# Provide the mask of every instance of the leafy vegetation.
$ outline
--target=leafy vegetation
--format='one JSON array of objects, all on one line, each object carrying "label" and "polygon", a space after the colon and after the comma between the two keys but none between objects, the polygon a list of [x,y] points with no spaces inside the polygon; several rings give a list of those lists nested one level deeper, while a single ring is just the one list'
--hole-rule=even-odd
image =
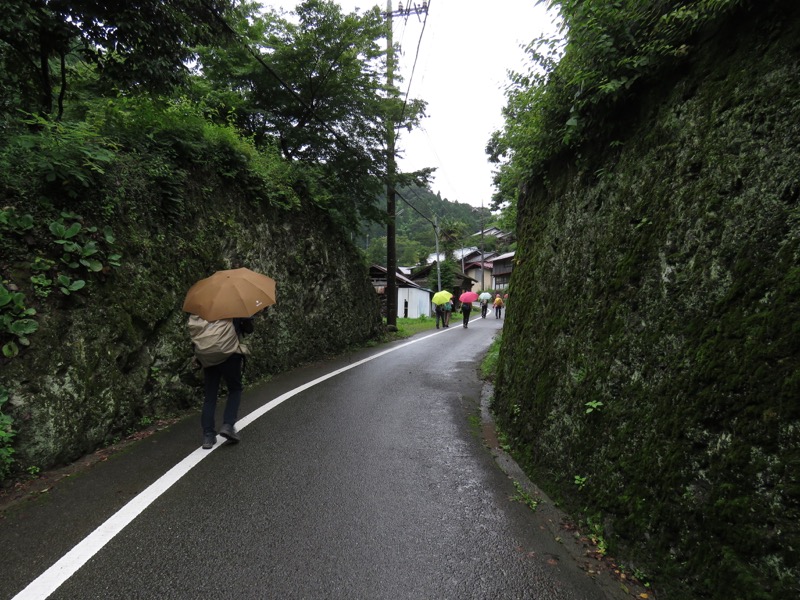
[{"label": "leafy vegetation", "polygon": [[12,442],[15,434],[12,428],[13,420],[8,414],[4,414],[4,405],[8,402],[9,398],[8,390],[0,385],[0,481],[10,472],[14,462],[13,458],[14,450],[12,446]]},{"label": "leafy vegetation", "polygon": [[558,2],[565,20],[565,43],[530,47],[545,69],[512,80],[504,130],[493,139],[495,155],[501,162],[499,199],[517,203],[519,244],[511,294],[529,299],[525,312],[511,312],[504,333],[493,408],[517,456],[533,479],[564,507],[580,516],[604,550],[626,556],[666,597],[763,599],[797,595],[800,507],[792,465],[800,459],[797,322],[798,190],[796,182],[798,69],[796,55],[800,11],[794,2]]},{"label": "leafy vegetation", "polygon": [[[307,0],[291,15],[263,12],[259,3],[205,2],[79,2],[13,3],[0,17],[0,322],[1,375],[11,401],[2,408],[25,428],[2,439],[21,463],[44,468],[98,447],[157,410],[185,409],[191,376],[182,372],[180,331],[176,329],[177,295],[202,274],[242,261],[284,274],[286,294],[299,302],[277,318],[276,342],[293,347],[292,361],[317,357],[348,342],[378,335],[381,321],[361,262],[352,259],[351,237],[363,223],[381,219],[386,119],[413,127],[424,113],[424,103],[411,99],[404,107],[398,91],[383,84],[384,26],[378,10],[346,15],[334,1]],[[308,307],[341,279],[359,293],[355,306],[336,327],[317,327]],[[304,241],[301,248],[274,261],[272,243],[291,235]],[[265,374],[287,368],[291,359],[270,355],[259,367]],[[331,259],[342,256],[335,281],[315,279]],[[313,344],[282,333],[309,327],[316,332]],[[423,173],[402,175],[400,181],[425,181]]]},{"label": "leafy vegetation", "polygon": [[598,142],[606,144],[605,151],[612,152],[619,143],[615,126],[623,112],[643,85],[657,81],[660,74],[686,60],[704,30],[750,2],[743,0],[713,0],[646,2],[635,0],[550,0],[547,5],[561,14],[562,27],[559,37],[538,37],[526,47],[530,67],[528,72],[511,72],[504,114],[505,124],[502,130],[494,133],[487,147],[490,159],[497,164],[495,207],[511,202],[510,212],[515,213],[520,191],[531,178],[543,174],[552,162],[563,156],[579,158]]},{"label": "leafy vegetation", "polygon": [[435,325],[435,319],[423,315],[414,319],[398,317],[396,321],[397,332],[388,332],[387,335],[390,339],[402,339],[407,338],[422,332],[434,329]]},{"label": "leafy vegetation", "polygon": [[514,486],[517,491],[515,495],[511,497],[512,501],[520,502],[524,504],[533,511],[535,511],[540,501],[536,499],[527,492],[518,481],[514,481]]},{"label": "leafy vegetation", "polygon": [[496,376],[501,346],[502,344],[502,333],[499,333],[493,341],[481,366],[481,374],[483,379],[487,380],[494,381]]},{"label": "leafy vegetation", "polygon": [[[411,186],[400,188],[399,196],[408,200],[408,204],[399,201],[396,219],[396,245],[399,265],[412,267],[426,264],[425,259],[436,252],[437,241],[434,226],[438,228],[439,252],[451,258],[454,250],[464,247],[474,247],[480,245],[480,236],[475,234],[486,228],[497,224],[497,219],[488,208],[479,208],[463,203],[442,198],[425,187]],[[358,242],[364,249],[368,262],[385,266],[386,252],[385,224],[381,222],[363,222]],[[499,244],[496,238],[487,235],[482,242],[486,251],[506,251],[508,247]],[[385,198],[381,196],[378,205],[382,210],[385,206]]]},{"label": "leafy vegetation", "polygon": [[7,4],[0,18],[0,91],[0,114],[12,114],[16,110],[60,119],[64,114],[66,104],[78,90],[95,95],[112,95],[116,93],[169,92],[186,80],[186,63],[192,56],[192,45],[219,39],[226,33],[219,23],[232,9],[233,3],[225,0],[210,0],[199,3],[192,0],[174,0],[167,3],[156,0],[146,0],[132,4],[123,0],[112,0],[98,3],[91,0],[74,0],[70,2],[37,2],[15,1]]},{"label": "leafy vegetation", "polygon": [[36,314],[35,308],[26,307],[24,294],[7,289],[5,284],[0,284],[0,336],[0,341],[3,341],[2,352],[6,358],[12,358],[19,353],[19,344],[25,346],[30,344],[28,336],[38,330],[38,325],[34,319],[30,318]]}]

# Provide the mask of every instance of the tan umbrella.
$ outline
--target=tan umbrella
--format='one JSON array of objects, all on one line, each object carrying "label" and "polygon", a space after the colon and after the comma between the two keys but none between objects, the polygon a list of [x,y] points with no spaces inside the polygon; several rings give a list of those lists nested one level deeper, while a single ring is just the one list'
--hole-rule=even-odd
[{"label": "tan umbrella", "polygon": [[208,321],[214,321],[222,319],[250,317],[276,302],[276,285],[273,279],[245,268],[218,271],[211,276],[195,283],[188,291],[183,306],[185,312],[195,314]]}]

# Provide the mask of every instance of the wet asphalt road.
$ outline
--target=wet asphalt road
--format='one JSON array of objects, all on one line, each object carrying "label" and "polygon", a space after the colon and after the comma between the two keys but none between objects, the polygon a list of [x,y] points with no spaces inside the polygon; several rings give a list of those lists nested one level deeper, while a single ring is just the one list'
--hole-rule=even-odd
[{"label": "wet asphalt road", "polygon": [[[479,364],[503,321],[491,317],[474,320],[466,331],[455,321],[451,328],[299,369],[245,393],[240,417],[304,383],[389,349],[394,350],[296,394],[242,429],[242,444],[217,447],[104,546],[49,596],[60,599],[197,599],[215,597],[258,599],[600,599],[610,597],[566,555],[526,506],[510,499],[516,490],[482,442],[478,424],[480,396]],[[199,448],[199,418],[192,417],[77,476],[64,480],[47,493],[12,509],[0,521],[0,598],[12,598],[71,548],[175,464]]]}]

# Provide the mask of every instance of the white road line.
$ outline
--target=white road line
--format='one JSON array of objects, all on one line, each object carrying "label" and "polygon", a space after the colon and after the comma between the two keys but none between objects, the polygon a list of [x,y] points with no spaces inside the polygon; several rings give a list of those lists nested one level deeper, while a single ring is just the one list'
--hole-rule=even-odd
[{"label": "white road line", "polygon": [[[210,450],[197,449],[172,468],[113,515],[19,593],[11,600],[43,600],[47,598],[150,505],[221,444],[217,444]],[[422,341],[448,330],[444,330],[405,343],[339,369],[296,388],[274,399],[255,410],[237,422],[237,428],[242,429],[293,396],[337,375],[393,352]]]}]

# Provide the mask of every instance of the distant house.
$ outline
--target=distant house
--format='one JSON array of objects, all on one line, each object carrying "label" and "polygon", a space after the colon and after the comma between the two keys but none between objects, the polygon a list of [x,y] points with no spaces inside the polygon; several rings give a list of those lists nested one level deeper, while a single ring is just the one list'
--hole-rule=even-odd
[{"label": "distant house", "polygon": [[508,288],[511,274],[513,269],[515,252],[510,252],[492,258],[492,276],[494,283],[493,287],[496,291],[505,290]]},{"label": "distant house", "polygon": [[464,273],[475,281],[472,291],[479,292],[493,288],[493,266],[492,259],[498,255],[494,252],[485,252],[482,257],[479,251],[476,255],[465,256]]},{"label": "distant house", "polygon": [[503,231],[496,227],[492,226],[484,229],[481,231],[474,233],[472,237],[492,237],[497,238],[499,244],[506,245],[511,243],[515,240],[513,234]]},{"label": "distant house", "polygon": [[[401,273],[396,273],[397,297],[397,318],[417,318],[422,315],[431,316],[432,312],[431,303],[432,291],[416,283]],[[385,267],[373,264],[369,271],[373,287],[381,298],[382,312],[385,317],[386,309],[386,297],[387,271]]]},{"label": "distant house", "polygon": [[[471,290],[477,281],[464,273],[455,273],[456,280],[454,289],[447,289],[457,297],[465,291]],[[423,266],[414,272],[411,276],[411,280],[421,286],[428,286],[431,274],[436,272],[436,262],[432,264]]]},{"label": "distant house", "polygon": [[[453,251],[453,261],[461,262],[464,257],[476,252],[480,252],[477,247],[469,247],[467,248],[460,248]],[[443,261],[447,259],[445,253],[432,253],[427,256],[426,263],[428,264],[432,264],[439,260]]]}]

